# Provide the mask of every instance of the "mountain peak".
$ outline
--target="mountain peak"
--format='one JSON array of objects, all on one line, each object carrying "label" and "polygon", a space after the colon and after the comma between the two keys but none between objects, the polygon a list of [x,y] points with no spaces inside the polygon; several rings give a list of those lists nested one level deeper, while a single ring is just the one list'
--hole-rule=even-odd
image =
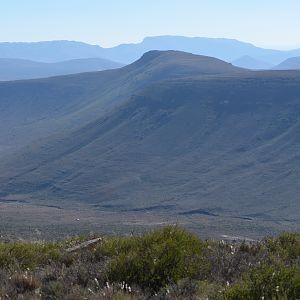
[{"label": "mountain peak", "polygon": [[147,68],[148,70],[166,72],[166,71],[171,72],[178,75],[201,75],[220,74],[227,73],[238,72],[243,70],[219,59],[207,56],[193,54],[181,51],[171,50],[162,51],[156,50],[152,50],[142,55],[142,57],[132,64],[127,67],[130,68]]},{"label": "mountain peak", "polygon": [[174,52],[179,52],[177,51],[170,51],[172,50],[166,51],[153,50],[149,51],[143,54],[141,58],[138,60],[145,62],[147,62],[152,61],[152,60],[157,58],[158,57],[167,53]]}]

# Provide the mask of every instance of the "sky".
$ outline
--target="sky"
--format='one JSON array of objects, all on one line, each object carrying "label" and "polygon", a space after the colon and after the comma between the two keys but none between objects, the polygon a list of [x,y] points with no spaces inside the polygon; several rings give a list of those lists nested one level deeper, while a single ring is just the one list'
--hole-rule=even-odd
[{"label": "sky", "polygon": [[252,43],[261,47],[281,49],[300,48],[300,0],[162,0],[0,0],[0,41],[31,41],[54,40],[76,40],[100,45],[104,47],[109,47],[124,43],[140,42],[145,36],[172,35],[232,38]]}]

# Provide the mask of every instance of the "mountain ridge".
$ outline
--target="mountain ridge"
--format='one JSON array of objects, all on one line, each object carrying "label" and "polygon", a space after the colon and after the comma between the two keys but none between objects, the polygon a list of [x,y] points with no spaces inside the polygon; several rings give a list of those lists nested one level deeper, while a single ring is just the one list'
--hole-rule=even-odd
[{"label": "mountain ridge", "polygon": [[131,63],[139,58],[142,54],[151,50],[174,50],[190,52],[194,54],[212,56],[230,62],[238,59],[243,56],[247,55],[259,60],[265,61],[273,66],[278,64],[287,58],[300,55],[300,49],[296,49],[287,51],[259,48],[250,43],[242,42],[233,39],[174,36],[158,36],[156,37],[146,37],[140,43],[123,44],[109,48],[104,48],[97,45],[90,45],[85,43],[72,41],[52,41],[29,43],[0,43],[0,57],[5,58],[18,58],[31,59],[37,61],[54,62],[71,59],[80,58],[100,57],[126,64]]}]

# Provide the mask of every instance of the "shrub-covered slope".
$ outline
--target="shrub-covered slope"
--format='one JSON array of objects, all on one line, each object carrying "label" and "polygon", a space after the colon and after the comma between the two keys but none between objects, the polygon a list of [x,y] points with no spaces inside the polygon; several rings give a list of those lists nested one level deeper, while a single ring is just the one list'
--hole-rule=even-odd
[{"label": "shrub-covered slope", "polygon": [[140,236],[122,237],[102,237],[87,243],[83,242],[89,237],[84,237],[53,243],[45,242],[41,243],[13,242],[0,243],[0,297],[12,299],[71,299],[211,299],[227,300],[252,299],[298,299],[300,295],[300,267],[299,263],[300,251],[300,236],[295,233],[287,233],[275,238],[270,238],[256,242],[230,242],[203,241],[181,228],[169,226]]}]

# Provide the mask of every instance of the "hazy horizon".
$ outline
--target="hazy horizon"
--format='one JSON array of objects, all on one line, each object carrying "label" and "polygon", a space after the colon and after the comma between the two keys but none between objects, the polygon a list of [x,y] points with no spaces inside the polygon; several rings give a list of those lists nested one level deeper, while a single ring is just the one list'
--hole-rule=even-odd
[{"label": "hazy horizon", "polygon": [[43,2],[35,0],[29,0],[23,3],[16,0],[12,0],[2,4],[0,15],[0,26],[6,29],[0,32],[0,42],[30,42],[60,40],[73,40],[98,45],[107,48],[126,43],[137,43],[149,36],[173,35],[193,37],[228,38],[250,43],[260,47],[284,50],[300,48],[300,42],[296,28],[300,28],[300,21],[298,17],[300,9],[300,1],[292,0],[280,1],[279,3],[269,0],[263,2],[256,0],[240,2],[233,0],[223,2],[214,0],[209,2],[205,1],[188,0],[184,2],[180,0],[150,1],[142,0],[132,0],[125,2],[114,0],[107,2],[93,0],[85,1],[79,0],[51,1]]},{"label": "hazy horizon", "polygon": [[95,46],[99,46],[105,49],[107,49],[115,47],[126,44],[137,44],[141,43],[147,38],[168,37],[168,36],[175,37],[197,38],[221,39],[235,40],[241,42],[251,44],[257,47],[267,49],[273,50],[286,51],[295,50],[300,48],[300,44],[298,47],[290,48],[283,48],[267,47],[261,46],[251,42],[244,40],[236,39],[232,38],[220,37],[197,36],[193,36],[173,35],[156,35],[158,36],[152,35],[154,36],[146,36],[136,41],[130,41],[110,46],[105,46],[99,43],[94,43],[82,40],[66,39],[62,39],[46,40],[48,39],[42,40],[32,40],[26,41],[22,40],[18,41],[0,41],[0,43],[33,43],[48,42],[61,41],[74,42],[78,42]]}]

